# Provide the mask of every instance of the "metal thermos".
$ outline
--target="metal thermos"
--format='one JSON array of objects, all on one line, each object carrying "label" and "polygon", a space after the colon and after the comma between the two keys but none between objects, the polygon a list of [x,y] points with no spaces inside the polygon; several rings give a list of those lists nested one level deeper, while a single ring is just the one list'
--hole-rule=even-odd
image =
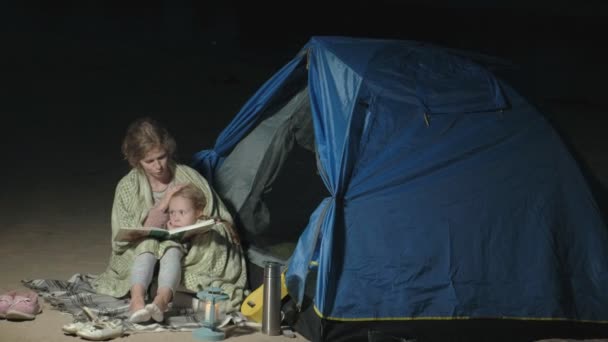
[{"label": "metal thermos", "polygon": [[281,335],[281,265],[276,262],[265,262],[264,277],[263,306],[262,329],[262,333],[272,336]]}]

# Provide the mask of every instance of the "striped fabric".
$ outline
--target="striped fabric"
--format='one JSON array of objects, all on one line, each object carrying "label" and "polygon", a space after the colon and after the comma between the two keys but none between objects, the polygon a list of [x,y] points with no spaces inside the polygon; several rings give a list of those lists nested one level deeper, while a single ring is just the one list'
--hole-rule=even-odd
[{"label": "striped fabric", "polygon": [[194,294],[185,292],[177,292],[173,304],[166,314],[164,323],[136,324],[128,322],[128,315],[129,301],[128,297],[122,298],[115,298],[111,296],[96,293],[90,282],[96,277],[92,275],[76,274],[66,281],[48,279],[22,280],[24,286],[34,291],[56,310],[73,316],[75,322],[81,322],[89,320],[81,307],[86,306],[98,315],[110,319],[122,319],[126,333],[171,331],[190,331],[202,326],[192,307]]}]

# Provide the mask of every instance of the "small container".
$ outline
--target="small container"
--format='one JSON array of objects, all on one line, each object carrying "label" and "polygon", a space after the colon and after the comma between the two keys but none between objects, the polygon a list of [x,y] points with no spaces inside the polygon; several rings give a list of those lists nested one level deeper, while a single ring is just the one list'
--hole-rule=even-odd
[{"label": "small container", "polygon": [[193,337],[203,341],[222,341],[225,337],[225,333],[217,328],[221,321],[225,316],[224,304],[229,298],[228,294],[223,293],[221,288],[212,287],[197,293],[198,301],[192,303],[197,308],[195,316],[201,321],[202,327],[194,330],[193,333]]},{"label": "small container", "polygon": [[264,270],[264,283],[263,304],[262,333],[272,336],[281,335],[281,264],[274,262],[266,262]]}]

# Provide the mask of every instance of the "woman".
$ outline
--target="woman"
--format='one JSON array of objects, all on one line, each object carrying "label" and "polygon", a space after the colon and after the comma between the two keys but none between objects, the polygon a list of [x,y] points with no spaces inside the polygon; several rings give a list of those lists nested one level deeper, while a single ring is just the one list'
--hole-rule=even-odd
[{"label": "woman", "polygon": [[[153,119],[143,118],[135,121],[129,127],[122,146],[122,153],[133,169],[120,180],[116,188],[112,212],[112,252],[108,267],[93,283],[97,292],[115,297],[131,296],[130,309],[131,318],[139,322],[146,319],[142,313],[145,308],[145,294],[152,276],[139,271],[151,262],[181,263],[181,272],[159,280],[159,286],[152,303],[162,312],[166,311],[177,285],[181,284],[189,290],[198,291],[210,286],[219,287],[230,296],[227,311],[237,310],[243,299],[246,280],[245,260],[232,226],[233,221],[225,206],[198,172],[185,165],[177,164],[174,160],[176,145],[170,134]],[[167,211],[171,196],[189,182],[202,190],[207,200],[203,215],[216,218],[218,222],[212,231],[192,238],[188,249],[178,242],[169,240],[161,241],[150,238],[133,242],[118,242],[113,239],[119,227],[143,226],[148,227],[165,227],[169,217]],[[151,316],[163,317],[157,312],[150,312]]]}]

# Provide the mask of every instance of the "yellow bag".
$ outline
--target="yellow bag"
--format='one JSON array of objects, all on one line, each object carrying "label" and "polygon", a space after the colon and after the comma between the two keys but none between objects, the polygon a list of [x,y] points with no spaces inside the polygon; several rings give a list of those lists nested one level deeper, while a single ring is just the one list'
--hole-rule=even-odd
[{"label": "yellow bag", "polygon": [[[258,323],[262,323],[263,309],[263,300],[264,286],[263,284],[246,297],[241,306],[241,312],[244,316],[253,321]],[[281,275],[281,299],[285,298],[288,294],[285,280],[285,275],[283,272]]]}]

